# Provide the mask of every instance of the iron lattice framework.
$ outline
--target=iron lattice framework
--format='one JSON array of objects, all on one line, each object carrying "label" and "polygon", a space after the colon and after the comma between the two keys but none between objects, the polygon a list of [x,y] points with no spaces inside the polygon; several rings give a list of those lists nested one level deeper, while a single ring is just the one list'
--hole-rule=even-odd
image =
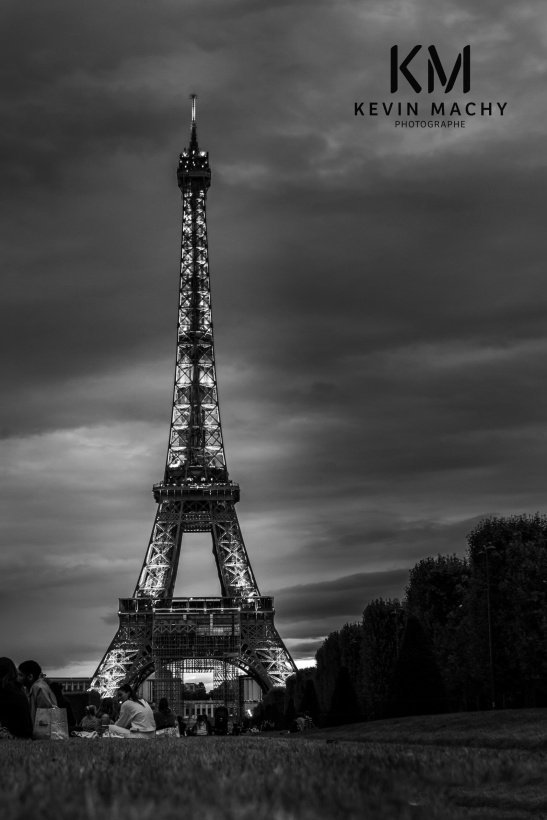
[{"label": "iron lattice framework", "polygon": [[[119,600],[120,627],[97,669],[91,686],[103,695],[112,695],[124,681],[137,686],[155,670],[157,691],[168,692],[175,705],[182,697],[182,675],[189,666],[203,664],[217,671],[223,667],[229,680],[237,667],[253,677],[264,691],[283,684],[296,668],[275,627],[273,598],[261,596],[248,557],[234,507],[240,496],[239,485],[229,480],[223,443],[215,365],[207,241],[206,196],[212,178],[207,152],[199,151],[193,94],[190,145],[180,156],[177,177],[182,196],[182,228],[178,332],[173,404],[164,479],[152,488],[158,507],[142,569],[132,598]],[[183,534],[187,532],[210,532],[222,595],[217,598],[173,598]]]}]

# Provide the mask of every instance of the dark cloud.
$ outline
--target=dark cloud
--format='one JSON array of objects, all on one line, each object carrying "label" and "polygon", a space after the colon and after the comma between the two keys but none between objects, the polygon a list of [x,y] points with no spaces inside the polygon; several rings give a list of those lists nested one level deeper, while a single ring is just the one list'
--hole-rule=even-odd
[{"label": "dark cloud", "polygon": [[[292,624],[290,630],[294,633],[298,628],[298,621],[327,621],[333,624],[344,623],[344,619],[359,620],[368,602],[377,598],[401,598],[404,587],[408,581],[408,570],[401,569],[381,572],[364,572],[311,584],[302,584],[277,591],[275,595],[275,603],[281,614],[281,618]],[[329,631],[337,628],[334,624]]]},{"label": "dark cloud", "polygon": [[[94,664],[111,638],[117,596],[131,594],[155,514],[149,488],[162,472],[171,400],[181,203],[174,175],[179,152],[188,140],[188,93],[197,90],[199,144],[210,152],[214,179],[207,204],[218,372],[225,440],[231,476],[242,483],[241,523],[261,590],[276,591],[277,620],[293,651],[308,657],[329,631],[360,614],[368,596],[400,594],[403,575],[423,555],[465,551],[465,535],[486,513],[536,512],[543,505],[546,397],[544,382],[546,294],[543,284],[545,163],[544,60],[539,4],[454,0],[434,8],[423,0],[385,3],[273,2],[260,9],[248,0],[199,4],[104,2],[85,7],[55,0],[46,8],[34,0],[24,6],[8,1],[2,9],[0,95],[3,128],[0,137],[2,296],[0,303],[0,373],[5,386],[0,427],[3,566],[9,618],[22,598],[30,603],[16,630],[14,650],[39,648],[39,636],[52,635],[50,664]],[[472,44],[472,99],[508,102],[504,118],[467,118],[465,132],[404,132],[383,119],[353,117],[353,103],[389,99],[388,58],[394,42],[405,48],[433,42],[448,65],[466,43]],[[196,545],[188,548],[186,584],[202,584],[210,569]]]}]

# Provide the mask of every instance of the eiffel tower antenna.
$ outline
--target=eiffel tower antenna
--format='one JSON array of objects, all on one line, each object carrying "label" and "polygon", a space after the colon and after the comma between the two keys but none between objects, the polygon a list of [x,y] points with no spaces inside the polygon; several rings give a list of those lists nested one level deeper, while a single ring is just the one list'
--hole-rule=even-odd
[{"label": "eiffel tower antenna", "polygon": [[196,104],[197,94],[193,93],[189,96],[192,101],[191,116],[191,134],[189,150],[198,150],[197,136],[196,115]]},{"label": "eiffel tower antenna", "polygon": [[[173,708],[181,708],[183,672],[212,670],[233,683],[237,668],[253,678],[264,691],[283,684],[296,668],[274,625],[273,597],[261,597],[242,536],[235,507],[240,497],[240,486],[229,479],[223,443],[215,363],[207,237],[206,196],[212,180],[208,153],[198,149],[196,115],[196,94],[192,94],[190,143],[180,155],[177,173],[183,211],[176,358],[172,410],[164,478],[152,488],[158,507],[144,561],[132,598],[119,600],[119,629],[94,674],[91,688],[111,697],[122,683],[140,684],[155,671],[156,697],[167,696]],[[184,533],[207,532],[211,534],[221,593],[220,597],[173,598]]]}]

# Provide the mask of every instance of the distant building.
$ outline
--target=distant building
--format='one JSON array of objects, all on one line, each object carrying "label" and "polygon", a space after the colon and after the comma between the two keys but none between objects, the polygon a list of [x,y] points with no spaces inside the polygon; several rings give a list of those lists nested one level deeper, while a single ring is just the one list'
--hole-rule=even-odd
[{"label": "distant building", "polygon": [[185,701],[183,705],[183,718],[187,721],[188,719],[197,718],[198,715],[204,713],[212,720],[214,716],[214,710],[221,704],[217,701],[209,700],[193,700],[191,701]]},{"label": "distant building", "polygon": [[62,684],[64,694],[78,694],[87,693],[91,684],[92,678],[63,677],[46,675],[47,681],[50,682],[57,682]]},{"label": "distant building", "polygon": [[95,691],[89,692],[92,678],[82,678],[53,676],[45,675],[48,683],[58,683],[62,685],[63,690],[63,694],[70,703],[75,721],[79,723],[84,716],[86,707],[91,703],[97,707],[100,702],[99,694]]},{"label": "distant building", "polygon": [[[142,683],[137,690],[138,696],[149,702],[153,702],[158,700],[155,681],[155,675],[154,673]],[[199,699],[199,692],[202,691],[202,696],[199,701],[206,700],[204,684],[190,682],[183,684],[183,699],[186,694],[189,701],[193,700],[197,695]]]},{"label": "distant building", "polygon": [[254,679],[249,676],[239,676],[239,698],[241,717],[252,717],[253,710],[262,699],[262,689]]},{"label": "distant building", "polygon": [[[213,697],[195,699],[196,692],[201,688],[195,683],[184,683],[184,690],[190,697],[184,700],[181,713],[185,720],[196,718],[199,713],[204,713],[210,718],[214,718],[214,711],[218,706],[223,704],[223,700],[219,699],[217,689],[208,694]],[[252,715],[252,711],[262,699],[262,691],[260,685],[250,676],[241,675],[237,679],[239,690],[239,703],[240,717]],[[157,700],[155,692],[155,676],[151,675],[138,689],[138,696],[151,703]]]},{"label": "distant building", "polygon": [[138,697],[143,699],[150,703],[155,702],[155,681],[152,675],[144,681],[139,687],[137,691]]}]

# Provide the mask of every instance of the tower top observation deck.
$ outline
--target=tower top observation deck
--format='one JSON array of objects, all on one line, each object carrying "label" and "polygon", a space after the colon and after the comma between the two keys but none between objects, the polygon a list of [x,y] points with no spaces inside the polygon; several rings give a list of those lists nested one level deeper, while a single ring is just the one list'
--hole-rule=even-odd
[{"label": "tower top observation deck", "polygon": [[197,135],[196,110],[196,104],[197,94],[190,95],[192,101],[191,126],[190,141],[188,147],[184,149],[180,155],[177,176],[179,188],[183,191],[194,180],[201,183],[205,188],[209,188],[211,177],[211,170],[209,164],[208,152],[199,150]]}]

